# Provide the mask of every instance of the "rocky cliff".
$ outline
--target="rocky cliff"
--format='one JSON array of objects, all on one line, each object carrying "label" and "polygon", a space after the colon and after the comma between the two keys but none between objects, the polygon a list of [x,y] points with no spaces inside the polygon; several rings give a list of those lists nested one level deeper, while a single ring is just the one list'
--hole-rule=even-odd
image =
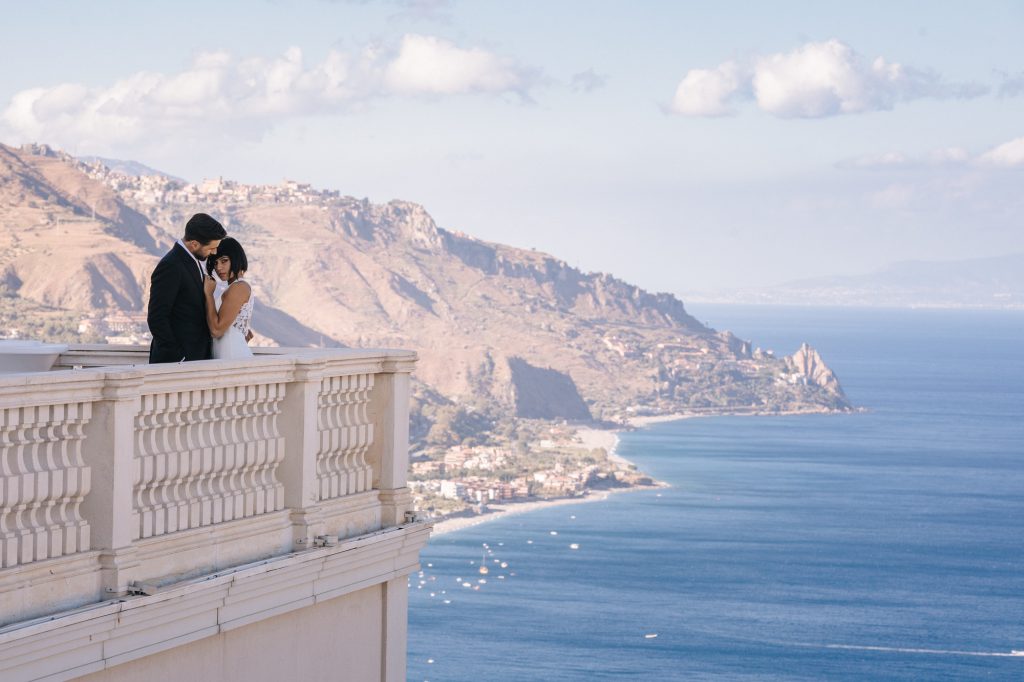
[{"label": "rocky cliff", "polygon": [[402,346],[416,349],[422,358],[416,374],[423,413],[416,420],[420,432],[427,433],[432,422],[456,412],[472,423],[481,415],[582,419],[617,419],[633,414],[704,410],[828,410],[849,408],[836,379],[813,350],[805,347],[785,360],[750,352],[750,343],[703,326],[671,295],[650,293],[603,273],[585,273],[550,255],[486,242],[438,227],[423,206],[401,201],[377,204],[293,183],[271,187],[251,187],[223,181],[193,186],[166,177],[131,178],[41,147],[17,150],[0,145],[0,244],[6,257],[0,265],[9,295],[84,315],[100,310],[143,310],[151,269],[193,212],[205,211],[217,216],[246,248],[251,266],[248,276],[260,306],[254,322],[262,341],[293,345]]}]

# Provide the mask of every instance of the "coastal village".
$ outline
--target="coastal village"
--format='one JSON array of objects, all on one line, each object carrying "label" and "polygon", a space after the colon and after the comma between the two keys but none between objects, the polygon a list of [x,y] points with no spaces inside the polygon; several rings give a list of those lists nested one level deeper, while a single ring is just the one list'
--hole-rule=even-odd
[{"label": "coastal village", "polygon": [[567,423],[555,424],[539,421],[526,421],[520,427],[533,431],[533,437],[494,445],[459,445],[422,451],[413,454],[409,484],[417,509],[431,519],[472,519],[495,512],[508,512],[520,505],[589,499],[609,492],[654,487],[662,485],[613,452],[617,439],[614,431],[593,429]]}]

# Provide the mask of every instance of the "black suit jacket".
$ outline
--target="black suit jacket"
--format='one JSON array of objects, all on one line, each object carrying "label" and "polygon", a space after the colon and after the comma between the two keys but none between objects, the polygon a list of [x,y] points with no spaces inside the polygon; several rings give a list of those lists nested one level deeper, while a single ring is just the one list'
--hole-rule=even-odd
[{"label": "black suit jacket", "polygon": [[176,243],[157,265],[152,274],[147,320],[153,338],[150,351],[150,363],[178,362],[182,360],[202,360],[211,358],[211,338],[206,317],[203,277],[192,256],[182,247]]}]

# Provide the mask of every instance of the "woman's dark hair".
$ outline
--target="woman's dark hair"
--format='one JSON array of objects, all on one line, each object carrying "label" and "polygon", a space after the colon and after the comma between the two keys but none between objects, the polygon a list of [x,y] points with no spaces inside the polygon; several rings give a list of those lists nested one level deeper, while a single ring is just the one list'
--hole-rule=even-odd
[{"label": "woman's dark hair", "polygon": [[203,213],[197,213],[191,217],[186,225],[184,237],[184,241],[194,240],[205,246],[211,241],[222,239],[226,236],[226,232],[222,225],[216,220],[207,214]]},{"label": "woman's dark hair", "polygon": [[225,256],[229,258],[230,262],[230,272],[237,276],[248,269],[248,264],[246,255],[240,243],[232,237],[225,237],[220,243],[215,254],[211,254],[206,260],[206,266],[208,273],[212,276],[215,270],[215,264],[218,259]]}]

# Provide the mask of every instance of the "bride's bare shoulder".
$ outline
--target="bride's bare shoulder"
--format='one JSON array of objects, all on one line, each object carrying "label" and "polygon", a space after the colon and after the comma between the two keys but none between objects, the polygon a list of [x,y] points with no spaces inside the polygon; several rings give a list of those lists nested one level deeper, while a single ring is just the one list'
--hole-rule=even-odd
[{"label": "bride's bare shoulder", "polygon": [[237,280],[228,286],[224,296],[233,298],[238,297],[244,297],[246,300],[251,294],[251,287],[249,283],[243,280]]}]

